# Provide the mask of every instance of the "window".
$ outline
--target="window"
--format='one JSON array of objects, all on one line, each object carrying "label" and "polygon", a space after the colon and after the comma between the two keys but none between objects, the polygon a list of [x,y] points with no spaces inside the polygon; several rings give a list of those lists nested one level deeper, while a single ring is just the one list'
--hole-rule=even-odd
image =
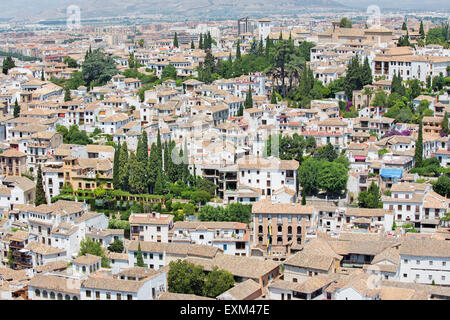
[{"label": "window", "polygon": [[404,278],[407,278],[407,274],[405,272],[403,275]]},{"label": "window", "polygon": [[433,265],[433,261],[429,261],[429,265]]},{"label": "window", "polygon": [[200,235],[199,238],[199,239],[203,240],[204,239],[204,235]]},{"label": "window", "polygon": [[88,290],[86,292],[86,297],[90,298],[91,296],[91,292],[92,291]]},{"label": "window", "polygon": [[100,292],[98,291],[95,292],[96,296],[96,299],[100,299]]},{"label": "window", "polygon": [[40,290],[38,289],[35,290],[35,295],[36,297],[40,297]]},{"label": "window", "polygon": [[159,260],[163,260],[163,254],[159,254]]},{"label": "window", "polygon": [[116,297],[117,300],[121,300],[121,295],[122,294],[118,293],[117,292]]},{"label": "window", "polygon": [[445,281],[446,276],[445,278],[445,276],[441,276],[441,280]]},{"label": "window", "polygon": [[111,295],[108,291],[106,294],[106,299],[109,300],[111,299]]},{"label": "window", "polygon": [[223,246],[223,250],[226,251],[227,249],[227,244],[224,244]]},{"label": "window", "polygon": [[442,264],[442,266],[446,266],[446,261],[443,261]]},{"label": "window", "polygon": [[419,279],[420,277],[420,275],[418,274],[416,274],[416,279]]},{"label": "window", "polygon": [[127,300],[132,300],[132,295],[130,294],[127,295]]},{"label": "window", "polygon": [[416,264],[419,265],[420,264],[420,260],[416,260]]},{"label": "window", "polygon": [[404,263],[407,264],[408,262],[408,260],[406,259],[404,259]]},{"label": "window", "polygon": [[430,280],[432,280],[432,275],[429,275],[428,278]]}]

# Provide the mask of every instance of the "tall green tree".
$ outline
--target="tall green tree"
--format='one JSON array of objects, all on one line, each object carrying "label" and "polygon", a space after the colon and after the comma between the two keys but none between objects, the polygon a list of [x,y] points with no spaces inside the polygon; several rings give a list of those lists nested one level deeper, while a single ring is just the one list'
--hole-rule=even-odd
[{"label": "tall green tree", "polygon": [[47,199],[45,193],[43,182],[43,178],[42,174],[41,165],[38,166],[37,177],[36,185],[35,202],[34,201],[36,207],[42,204],[47,204]]},{"label": "tall green tree", "polygon": [[145,267],[145,266],[144,262],[141,248],[140,243],[139,241],[138,246],[137,257],[137,261],[136,266],[141,267]]},{"label": "tall green tree", "polygon": [[113,187],[119,189],[120,185],[119,181],[120,161],[120,155],[121,145],[119,142],[115,148],[114,156],[113,171]]},{"label": "tall green tree", "polygon": [[64,90],[64,102],[70,101],[72,100],[70,90],[68,86],[66,86]]},{"label": "tall green tree", "polygon": [[177,33],[176,31],[174,35],[173,46],[178,48],[179,46],[177,35]]},{"label": "tall green tree", "polygon": [[441,122],[441,129],[442,135],[448,136],[450,134],[449,125],[449,121],[447,112],[445,112],[443,119]]},{"label": "tall green tree", "polygon": [[245,109],[251,108],[253,107],[253,103],[252,94],[251,86],[249,84],[249,87],[246,97],[244,105]]},{"label": "tall green tree", "polygon": [[347,96],[350,101],[352,100],[354,90],[361,90],[363,86],[363,75],[360,63],[359,62],[359,56],[354,56],[348,65],[347,68],[344,87],[345,87],[345,92]]},{"label": "tall green tree", "polygon": [[204,34],[200,33],[199,44],[199,49],[204,49],[203,39],[203,35]]},{"label": "tall green tree", "polygon": [[159,165],[160,161],[159,154],[156,143],[152,143],[150,153],[147,169],[147,171],[148,187],[151,193],[154,193],[155,184],[156,182],[158,173],[161,169]]},{"label": "tall green tree", "polygon": [[192,39],[191,42],[191,49],[195,49],[194,41]]},{"label": "tall green tree", "polygon": [[15,118],[19,117],[20,111],[20,107],[17,100],[16,98],[14,106],[13,113],[14,118]]},{"label": "tall green tree", "polygon": [[129,180],[129,189],[131,193],[136,194],[140,194],[144,193],[146,189],[145,172],[145,168],[142,163],[138,161],[137,156],[131,151],[129,162],[130,171]]},{"label": "tall green tree", "polygon": [[406,31],[407,30],[407,26],[405,21],[403,21],[402,28],[401,29]]},{"label": "tall green tree", "polygon": [[423,161],[423,132],[422,127],[423,129],[422,119],[420,119],[419,126],[418,138],[415,143],[415,167],[418,168],[422,167]]},{"label": "tall green tree", "polygon": [[369,62],[368,58],[366,55],[362,69],[362,82],[363,86],[370,84],[372,84],[372,71]]},{"label": "tall green tree", "polygon": [[401,96],[405,96],[406,92],[406,90],[404,86],[403,85],[401,76],[398,74],[394,73],[391,85],[391,93],[397,93]]},{"label": "tall green tree", "polygon": [[236,50],[236,58],[237,60],[241,60],[241,55],[240,44],[240,40],[237,41]]},{"label": "tall green tree", "polygon": [[161,171],[158,171],[157,174],[154,190],[154,194],[161,195],[163,194],[163,175]]},{"label": "tall green tree", "polygon": [[421,39],[425,39],[425,33],[424,29],[423,20],[421,20],[420,25],[419,31],[421,38]]},{"label": "tall green tree", "polygon": [[126,191],[130,190],[129,189],[129,163],[128,158],[129,160],[128,150],[126,141],[124,141],[121,147],[119,158],[119,174],[118,178],[119,182],[119,189]]}]

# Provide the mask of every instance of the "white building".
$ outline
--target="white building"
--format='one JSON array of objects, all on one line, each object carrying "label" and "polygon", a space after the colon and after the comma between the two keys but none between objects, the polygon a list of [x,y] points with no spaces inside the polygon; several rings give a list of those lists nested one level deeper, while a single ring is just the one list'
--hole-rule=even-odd
[{"label": "white building", "polygon": [[191,243],[214,246],[223,250],[225,254],[240,256],[249,256],[250,245],[249,240],[250,233],[245,223],[231,222],[194,222],[180,221],[175,223],[173,229],[172,242]]},{"label": "white building", "polygon": [[399,278],[398,280],[402,282],[411,282],[427,284],[446,285],[446,286],[450,285],[450,244],[448,241],[434,240],[406,240],[401,244],[399,252],[401,260],[400,263]]}]

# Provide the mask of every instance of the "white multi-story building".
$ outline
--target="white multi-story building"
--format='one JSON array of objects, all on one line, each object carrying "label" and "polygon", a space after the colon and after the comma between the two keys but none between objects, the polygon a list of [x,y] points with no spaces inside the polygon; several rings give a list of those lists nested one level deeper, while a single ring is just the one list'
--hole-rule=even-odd
[{"label": "white multi-story building", "polygon": [[181,221],[175,223],[173,229],[172,242],[191,243],[214,246],[222,249],[225,254],[240,256],[248,256],[250,248],[249,237],[250,233],[245,223],[231,222],[193,222]]},{"label": "white multi-story building", "polygon": [[169,242],[169,232],[173,227],[173,215],[162,215],[158,212],[154,212],[151,214],[131,214],[129,218],[130,225],[131,239],[136,240],[144,241],[161,242],[165,243]]},{"label": "white multi-story building", "polygon": [[264,42],[264,46],[266,44],[265,42],[267,37],[271,32],[271,20],[267,18],[263,18],[258,21],[258,35],[260,41],[261,37]]},{"label": "white multi-story building", "polygon": [[411,282],[427,284],[446,285],[446,286],[450,285],[450,244],[448,241],[436,240],[406,240],[400,247],[399,253],[401,258],[398,276],[400,282]]},{"label": "white multi-story building", "polygon": [[250,187],[261,190],[261,199],[265,199],[267,196],[271,196],[275,191],[283,188],[287,188],[297,193],[296,181],[297,179],[297,170],[300,164],[295,160],[280,160],[279,158],[271,157],[266,158],[258,157],[245,157],[237,160],[238,168],[238,177],[239,185]]}]

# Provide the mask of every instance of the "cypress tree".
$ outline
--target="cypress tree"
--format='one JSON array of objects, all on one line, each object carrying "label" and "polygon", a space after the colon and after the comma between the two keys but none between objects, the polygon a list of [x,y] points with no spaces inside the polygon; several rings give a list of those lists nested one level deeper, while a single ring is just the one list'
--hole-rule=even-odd
[{"label": "cypress tree", "polygon": [[239,60],[241,59],[240,42],[240,40],[237,41],[236,55],[236,59]]},{"label": "cypress tree", "polygon": [[163,181],[162,172],[159,170],[157,173],[157,175],[154,190],[154,194],[158,195],[162,195],[163,191]]},{"label": "cypress tree", "polygon": [[262,37],[261,37],[259,42],[258,44],[257,55],[259,56],[263,56],[264,52],[264,49]]},{"label": "cypress tree", "polygon": [[20,111],[20,107],[18,103],[17,98],[15,101],[13,113],[14,118],[15,118],[19,117]]},{"label": "cypress tree", "polygon": [[266,38],[266,40],[265,55],[268,60],[270,54],[270,50],[272,46],[272,41],[269,37],[268,35]]},{"label": "cypress tree", "polygon": [[431,75],[429,75],[426,80],[426,85],[427,89],[431,88],[432,84],[432,80]]},{"label": "cypress tree", "polygon": [[126,141],[124,141],[121,147],[119,158],[119,174],[118,178],[119,184],[119,189],[121,189],[128,192],[129,167],[128,156],[128,150],[127,146]]},{"label": "cypress tree", "polygon": [[192,39],[191,42],[191,49],[195,49],[194,41]]},{"label": "cypress tree", "polygon": [[422,119],[420,119],[419,126],[418,138],[415,143],[415,167],[422,167],[423,163],[423,147],[422,124]]},{"label": "cypress tree", "polygon": [[441,120],[441,126],[442,130],[441,131],[443,135],[444,133],[446,137],[450,132],[449,129],[449,124],[448,115],[446,111],[443,118],[442,122]]},{"label": "cypress tree", "polygon": [[142,253],[140,243],[138,243],[137,260],[136,266],[141,267],[145,267],[145,266]]},{"label": "cypress tree", "polygon": [[248,90],[245,102],[245,109],[251,108],[253,107],[252,92],[250,84],[249,86],[249,90]]},{"label": "cypress tree", "polygon": [[402,30],[407,30],[407,26],[405,20],[402,25]]},{"label": "cypress tree", "polygon": [[47,201],[43,184],[43,179],[42,174],[41,165],[38,166],[37,177],[36,187],[35,200],[35,205],[38,206],[42,204],[47,204]]},{"label": "cypress tree", "polygon": [[276,92],[274,88],[272,88],[271,100],[271,104],[276,104],[277,102]]},{"label": "cypress tree", "polygon": [[169,155],[170,152],[169,147],[167,142],[164,142],[163,153],[163,167],[165,172],[167,172],[168,171],[169,161],[170,156]]},{"label": "cypress tree", "polygon": [[135,194],[139,194],[144,193],[146,188],[145,175],[145,167],[141,165],[141,164],[138,160],[136,155],[132,152],[130,154],[129,165],[130,169],[129,184],[129,189],[131,193]]},{"label": "cypress tree", "polygon": [[156,149],[158,156],[158,166],[159,170],[162,170],[162,146],[161,142],[160,129],[158,128],[157,138],[157,142]]},{"label": "cypress tree", "polygon": [[43,68],[41,71],[41,81],[45,81],[44,70]]},{"label": "cypress tree", "polygon": [[178,48],[179,46],[178,40],[177,37],[177,32],[175,32],[173,43],[173,46]]},{"label": "cypress tree", "polygon": [[136,154],[137,156],[137,160],[140,162],[142,166],[146,167],[147,166],[148,158],[148,138],[147,133],[144,129],[141,136],[139,140]]},{"label": "cypress tree", "polygon": [[115,148],[114,156],[113,173],[113,187],[119,189],[120,189],[119,184],[119,165],[120,151],[121,147],[120,142]]},{"label": "cypress tree", "polygon": [[241,104],[238,110],[237,115],[239,117],[243,116],[243,112],[244,108],[242,104]]},{"label": "cypress tree", "polygon": [[367,85],[368,84],[372,84],[372,71],[370,67],[368,57],[366,56],[363,67],[362,68],[362,78],[363,86]]},{"label": "cypress tree", "polygon": [[157,177],[157,175],[160,170],[158,160],[159,154],[157,150],[157,147],[155,143],[152,143],[149,160],[148,163],[147,177],[148,183],[148,187],[151,193],[153,193]]},{"label": "cypress tree", "polygon": [[71,96],[70,89],[67,85],[65,88],[64,98],[64,102],[70,101],[72,100]]},{"label": "cypress tree", "polygon": [[187,183],[189,179],[190,180],[189,161],[189,157],[187,145],[187,141],[185,138],[184,144],[184,148],[183,155],[182,160],[183,158],[182,169],[183,167],[182,174],[182,178],[185,183]]},{"label": "cypress tree", "polygon": [[203,35],[204,34],[200,33],[199,44],[199,49],[204,49],[203,46]]},{"label": "cypress tree", "polygon": [[425,39],[425,33],[423,23],[423,22],[421,19],[419,32],[421,36],[421,39]]},{"label": "cypress tree", "polygon": [[302,205],[306,205],[306,192],[304,191],[302,191],[302,202],[301,203]]}]

